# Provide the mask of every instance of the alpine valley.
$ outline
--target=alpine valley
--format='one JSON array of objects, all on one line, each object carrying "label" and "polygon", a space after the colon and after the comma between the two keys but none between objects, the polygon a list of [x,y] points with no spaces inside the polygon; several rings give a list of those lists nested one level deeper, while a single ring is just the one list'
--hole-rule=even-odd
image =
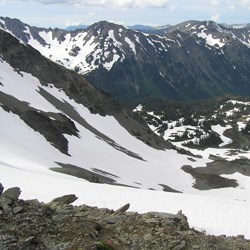
[{"label": "alpine valley", "polygon": [[[22,191],[21,198],[26,199],[38,198],[45,203],[60,195],[74,193],[79,197],[75,204],[84,204],[113,209],[129,202],[131,211],[177,213],[181,208],[188,218],[190,226],[217,235],[243,235],[250,239],[249,224],[250,194],[250,135],[250,47],[250,27],[236,28],[211,22],[190,21],[174,26],[163,27],[156,32],[143,33],[122,26],[102,21],[86,28],[71,31],[33,27],[16,19],[0,17],[0,24],[0,170],[0,181],[4,187],[19,186]],[[166,248],[171,249],[196,249],[186,243],[182,248]],[[0,199],[0,219],[5,210]],[[203,249],[220,249],[211,247]]]}]

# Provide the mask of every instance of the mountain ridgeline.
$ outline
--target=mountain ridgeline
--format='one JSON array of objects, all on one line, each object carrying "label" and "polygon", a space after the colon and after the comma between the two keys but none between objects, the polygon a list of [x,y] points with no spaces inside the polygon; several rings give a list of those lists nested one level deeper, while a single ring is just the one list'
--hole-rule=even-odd
[{"label": "mountain ridgeline", "polygon": [[228,94],[237,95],[250,95],[250,27],[237,28],[227,27],[211,21],[188,21],[174,26],[170,26],[158,30],[157,34],[148,34],[130,29],[123,26],[103,21],[94,24],[84,29],[69,31],[58,29],[46,29],[33,27],[23,23],[19,20],[1,17],[0,22],[0,27],[12,34],[23,42],[32,46],[45,56],[69,69],[83,75],[99,89],[124,102],[138,102],[147,98],[154,98],[187,101],[198,99],[204,99]]}]

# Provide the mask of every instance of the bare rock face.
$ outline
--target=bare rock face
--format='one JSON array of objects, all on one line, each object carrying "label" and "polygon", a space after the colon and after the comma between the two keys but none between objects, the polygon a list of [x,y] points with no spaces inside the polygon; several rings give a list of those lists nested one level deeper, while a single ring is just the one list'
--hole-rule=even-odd
[{"label": "bare rock face", "polygon": [[143,249],[147,250],[151,249],[168,250],[191,250],[195,249],[204,250],[218,250],[225,249],[229,250],[242,249],[250,249],[250,241],[248,241],[241,235],[234,237],[219,236],[217,237],[204,234],[189,227],[187,218],[180,210],[177,214],[161,213],[153,212],[144,214],[140,214],[132,212],[126,212],[130,204],[125,205],[116,211],[103,208],[90,207],[85,205],[77,206],[69,205],[78,198],[73,194],[60,197],[47,204],[41,203],[36,200],[19,200],[20,188],[10,188],[0,195],[0,249],[8,250],[19,249],[31,250],[36,249],[40,250],[45,249],[81,249],[96,250],[100,249],[121,250],[139,250]]}]

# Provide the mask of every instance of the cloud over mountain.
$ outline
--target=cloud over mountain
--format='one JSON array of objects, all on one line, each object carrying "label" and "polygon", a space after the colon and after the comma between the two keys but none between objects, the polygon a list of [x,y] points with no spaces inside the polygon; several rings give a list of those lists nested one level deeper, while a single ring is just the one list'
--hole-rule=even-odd
[{"label": "cloud over mountain", "polygon": [[[181,0],[177,2],[172,0],[157,0],[153,1],[149,0],[28,0],[28,2],[38,3],[46,5],[60,5],[83,6],[107,7],[131,8],[141,8],[148,7],[165,8],[174,4],[177,8],[185,8],[188,6],[200,6],[200,1],[196,0],[189,0],[187,1]],[[240,1],[232,0],[204,0],[201,5],[205,8],[209,7],[209,6],[218,10],[222,10],[226,7],[232,10],[238,7],[245,7],[250,8],[250,0],[238,0]],[[27,2],[27,0],[1,0],[1,4],[13,2]]]}]

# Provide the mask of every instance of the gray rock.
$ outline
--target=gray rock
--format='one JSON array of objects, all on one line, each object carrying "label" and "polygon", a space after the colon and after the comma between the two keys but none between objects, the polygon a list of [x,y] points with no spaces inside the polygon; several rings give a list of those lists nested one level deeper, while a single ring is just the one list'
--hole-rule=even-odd
[{"label": "gray rock", "polygon": [[127,218],[124,216],[119,216],[111,215],[113,216],[108,216],[106,219],[106,221],[110,224],[114,224],[122,222]]},{"label": "gray rock", "polygon": [[193,244],[192,249],[199,249],[202,248],[198,245],[194,245]]},{"label": "gray rock", "polygon": [[10,217],[14,214],[13,213],[12,210],[10,206],[5,206],[4,208],[3,206],[4,214],[5,216]]},{"label": "gray rock", "polygon": [[[8,247],[12,244],[17,242],[17,241],[16,237],[12,235],[2,234],[0,236],[0,249],[11,249]],[[17,247],[16,249],[18,249]]]},{"label": "gray rock", "polygon": [[12,200],[10,198],[1,196],[0,199],[0,207],[10,206],[8,205],[12,204]]},{"label": "gray rock", "polygon": [[16,207],[13,209],[13,213],[16,214],[20,213],[23,209],[23,207]]},{"label": "gray rock", "polygon": [[1,182],[0,185],[0,195],[1,195],[4,189],[4,188]]},{"label": "gray rock", "polygon": [[128,202],[127,204],[126,204],[115,211],[115,213],[121,212],[125,212],[129,209],[130,205]]},{"label": "gray rock", "polygon": [[153,223],[158,224],[159,222],[159,220],[152,218],[146,219],[148,218],[144,219],[144,222],[149,223]]},{"label": "gray rock", "polygon": [[4,197],[11,199],[13,201],[17,201],[21,193],[21,192],[20,188],[16,187],[11,187],[13,188],[10,188],[3,192],[1,196]]},{"label": "gray rock", "polygon": [[33,236],[32,236],[28,237],[28,238],[23,241],[25,242],[33,242],[35,240],[36,241],[35,237]]},{"label": "gray rock", "polygon": [[181,210],[175,215],[180,219],[180,223],[183,229],[189,229],[188,219],[187,218],[182,212],[182,210]]},{"label": "gray rock", "polygon": [[172,250],[180,250],[185,249],[186,245],[186,243],[184,240],[179,243],[179,244],[172,248]]},{"label": "gray rock", "polygon": [[52,215],[52,220],[58,222],[65,220],[65,218],[68,216],[62,215],[64,216],[60,215],[54,215],[53,217]]},{"label": "gray rock", "polygon": [[79,198],[74,194],[68,194],[70,195],[65,195],[54,199],[50,202],[53,203],[59,203],[66,204],[70,204],[77,200]]},{"label": "gray rock", "polygon": [[12,210],[10,206],[12,204],[12,200],[9,198],[1,196],[0,199],[0,206],[3,210],[3,214],[8,217],[9,217],[13,215]]},{"label": "gray rock", "polygon": [[245,236],[243,235],[237,235],[237,238],[244,239]]},{"label": "gray rock", "polygon": [[149,241],[152,240],[152,235],[150,234],[145,234],[143,237],[145,241]]},{"label": "gray rock", "polygon": [[[187,221],[186,217],[180,210],[177,214],[155,213],[147,213],[143,214],[118,212],[119,213],[106,209],[98,209],[97,207],[81,206],[79,207],[68,204],[61,203],[57,201],[50,204],[39,203],[38,201],[25,201],[21,200],[14,202],[9,198],[0,195],[0,199],[5,206],[0,205],[0,222],[0,249],[8,250],[21,249],[29,250],[62,249],[83,249],[83,244],[85,249],[93,249],[99,241],[103,243],[103,247],[112,245],[113,249],[150,250],[154,249],[161,250],[180,250],[191,249],[195,250],[222,249],[232,250],[239,249],[250,249],[250,242],[243,238],[243,235],[230,237],[222,236],[209,236],[202,232],[196,231],[191,228],[185,229]],[[14,238],[9,236],[13,234]]]}]

